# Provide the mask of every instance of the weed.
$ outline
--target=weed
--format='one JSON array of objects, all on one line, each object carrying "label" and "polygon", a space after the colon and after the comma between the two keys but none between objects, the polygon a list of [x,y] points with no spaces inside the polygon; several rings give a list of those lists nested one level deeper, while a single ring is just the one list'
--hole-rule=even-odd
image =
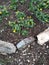
[{"label": "weed", "polygon": [[30,28],[34,26],[35,24],[33,20],[34,19],[26,19],[24,23],[24,27]]},{"label": "weed", "polygon": [[27,1],[25,0],[19,0],[20,3],[23,4]]},{"label": "weed", "polygon": [[4,17],[9,16],[9,12],[5,6],[1,6],[0,4],[0,23],[2,21]]},{"label": "weed", "polygon": [[[49,7],[49,3],[47,6],[46,2],[47,4],[47,0],[41,0],[43,1],[39,0],[41,1],[36,0],[35,2],[35,0],[31,0],[30,2],[29,9],[31,11],[35,14],[38,19],[44,23],[49,22],[49,14],[44,13],[42,12],[43,10],[44,9]],[[45,3],[45,4],[44,5],[44,3]],[[34,4],[35,4],[35,5],[34,6]]]},{"label": "weed", "polygon": [[18,8],[18,0],[11,0],[10,9],[15,10]]},{"label": "weed", "polygon": [[26,30],[22,30],[21,33],[23,36],[27,36],[28,35],[28,31]]},{"label": "weed", "polygon": [[34,26],[35,24],[33,21],[33,19],[29,19],[22,21],[20,20],[18,23],[12,22],[9,21],[9,27],[10,25],[14,33],[19,33],[23,35],[23,36],[28,35],[28,31],[26,30],[22,30],[23,26],[25,28],[30,28]]},{"label": "weed", "polygon": [[20,20],[25,20],[23,19],[27,16],[24,14],[24,12],[17,11],[16,14],[17,19]]}]

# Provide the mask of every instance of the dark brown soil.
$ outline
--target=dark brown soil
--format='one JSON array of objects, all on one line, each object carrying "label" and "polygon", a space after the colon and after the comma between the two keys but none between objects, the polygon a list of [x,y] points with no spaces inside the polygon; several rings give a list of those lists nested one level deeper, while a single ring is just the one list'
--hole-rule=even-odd
[{"label": "dark brown soil", "polygon": [[[1,59],[6,61],[5,65],[49,65],[49,42],[48,42],[42,46],[38,45],[36,42],[35,40],[35,42],[29,45],[24,49],[20,50],[16,50],[16,53],[14,54],[9,55],[5,56],[4,56],[0,54],[0,59]],[[27,9],[29,1],[30,0],[27,0],[26,4],[24,6],[20,5],[18,9],[18,10],[23,11],[27,14],[26,15],[30,16],[31,15],[34,20],[36,24],[32,29],[29,29],[29,35],[24,37],[21,35],[14,33],[13,34],[11,28],[7,25],[9,20],[13,20],[12,21],[16,20],[15,14],[14,11],[10,10],[9,10],[11,14],[7,19],[6,21],[5,17],[2,22],[1,24],[0,22],[0,39],[6,41],[10,42],[16,45],[19,41],[27,37],[32,36],[37,37],[35,36],[44,30],[48,27],[49,27],[49,23],[44,24],[38,20],[35,16],[36,15],[32,15]],[[9,7],[10,0],[0,0],[0,4],[2,5],[6,5],[7,6],[8,5]],[[48,12],[47,10],[46,12]]]}]

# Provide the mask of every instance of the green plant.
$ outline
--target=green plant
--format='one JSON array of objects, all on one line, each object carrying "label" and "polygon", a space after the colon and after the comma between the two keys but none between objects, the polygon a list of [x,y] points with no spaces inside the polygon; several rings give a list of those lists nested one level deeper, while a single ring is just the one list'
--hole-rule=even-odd
[{"label": "green plant", "polygon": [[45,13],[38,11],[36,13],[36,17],[41,21],[44,23],[49,22],[49,15]]},{"label": "green plant", "polygon": [[0,65],[6,65],[6,64],[11,62],[13,59],[11,58],[4,59],[0,58]]},{"label": "green plant", "polygon": [[19,23],[9,21],[9,26],[13,29],[11,30],[15,33],[21,33],[23,36],[28,35],[28,31],[24,30],[22,30],[23,26],[25,28],[30,28],[34,26],[35,24],[33,21],[33,19],[29,19],[27,20],[17,22]]},{"label": "green plant", "polygon": [[15,10],[18,8],[18,0],[11,0],[10,9]]},{"label": "green plant", "polygon": [[2,17],[0,15],[0,22],[2,22]]},{"label": "green plant", "polygon": [[18,1],[22,4],[24,4],[26,0],[20,0]]},{"label": "green plant", "polygon": [[[29,10],[33,12],[33,14],[35,14],[38,19],[44,23],[49,22],[49,14],[43,13],[42,10],[46,8],[46,5],[43,6],[43,3],[47,3],[47,0],[41,0],[43,1],[39,0],[41,1],[35,0],[37,1],[34,0],[32,0],[30,1]],[[49,3],[48,5],[47,9],[49,7]],[[34,4],[35,4],[35,5],[34,6]]]},{"label": "green plant", "polygon": [[11,0],[12,5],[13,4],[18,2],[18,0]]},{"label": "green plant", "polygon": [[49,8],[49,0],[43,0],[40,2],[39,3],[37,6],[39,8],[45,9]]},{"label": "green plant", "polygon": [[1,4],[0,7],[0,9],[3,9],[4,8]]},{"label": "green plant", "polygon": [[26,30],[22,30],[21,33],[23,36],[27,36],[28,35],[28,31]]},{"label": "green plant", "polygon": [[2,21],[4,17],[9,16],[9,12],[5,6],[0,6],[0,10],[1,8],[0,13],[0,23]]},{"label": "green plant", "polygon": [[9,16],[9,12],[8,11],[4,9],[3,11],[2,9],[2,17]]},{"label": "green plant", "polygon": [[[18,20],[18,22],[20,26],[29,27],[33,27],[35,24],[33,20],[34,19],[29,18],[29,17],[26,19],[25,20],[26,16],[23,12],[17,11],[16,14],[16,16]],[[31,16],[30,15],[30,17],[31,17]]]},{"label": "green plant", "polygon": [[24,27],[26,27],[30,28],[34,26],[35,24],[33,20],[34,19],[26,19],[24,23]]},{"label": "green plant", "polygon": [[21,3],[19,4],[24,4],[26,0],[11,0],[11,3],[9,8],[13,10],[17,10],[17,9],[19,5],[17,4]]},{"label": "green plant", "polygon": [[30,4],[32,1],[32,4],[36,5],[36,7],[44,9],[47,8],[49,8],[49,0],[30,0]]},{"label": "green plant", "polygon": [[28,35],[28,31],[26,30],[22,30],[22,28],[30,28],[34,26],[35,24],[32,18],[31,19],[31,15],[30,17],[26,17],[25,13],[20,11],[17,11],[16,14],[17,21],[15,22],[13,22],[9,21],[9,26],[11,26],[13,32],[16,33],[16,32],[22,34],[23,36]]},{"label": "green plant", "polygon": [[19,25],[20,24],[17,24],[14,22],[9,21],[9,26],[13,27],[12,28],[12,30],[14,33],[19,32],[20,32],[21,28]]},{"label": "green plant", "polygon": [[17,11],[16,14],[17,19],[19,20],[23,20],[26,16],[24,13],[24,12]]},{"label": "green plant", "polygon": [[3,65],[5,65],[5,61],[4,60],[0,60],[0,64]]}]

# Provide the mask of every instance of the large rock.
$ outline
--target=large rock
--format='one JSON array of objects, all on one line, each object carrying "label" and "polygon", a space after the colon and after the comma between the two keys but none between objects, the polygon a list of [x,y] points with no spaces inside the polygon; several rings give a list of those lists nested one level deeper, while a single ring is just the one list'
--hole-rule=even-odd
[{"label": "large rock", "polygon": [[28,37],[30,38],[26,38],[21,41],[17,44],[17,48],[19,49],[23,48],[27,45],[31,43],[35,40],[34,37]]},{"label": "large rock", "polygon": [[38,44],[42,45],[46,42],[49,41],[49,28],[46,29],[46,30],[37,35],[38,43]]},{"label": "large rock", "polygon": [[1,54],[5,54],[9,53],[7,54],[15,53],[16,49],[16,47],[11,43],[10,43],[3,41],[0,40],[0,52]]}]

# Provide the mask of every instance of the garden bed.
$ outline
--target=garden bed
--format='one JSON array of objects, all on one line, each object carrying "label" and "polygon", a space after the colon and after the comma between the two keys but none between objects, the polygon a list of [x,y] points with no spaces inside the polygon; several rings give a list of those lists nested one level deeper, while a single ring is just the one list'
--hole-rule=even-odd
[{"label": "garden bed", "polygon": [[[30,11],[28,8],[29,7],[30,0],[28,0],[25,3],[22,3],[22,2],[18,2],[18,5],[17,5],[18,7],[16,8],[16,11],[15,8],[13,8],[11,9],[11,6],[14,6],[12,5],[10,0],[5,0],[3,1],[3,0],[0,0],[0,5],[5,6],[7,8],[7,10],[9,12],[9,14],[7,12],[6,15],[8,14],[8,16],[6,16],[4,15],[4,17],[2,18],[2,20],[0,20],[0,40],[7,41],[7,42],[10,42],[13,43],[14,45],[17,45],[18,42],[20,42],[23,39],[27,37],[33,36],[36,37],[37,34],[39,34],[40,32],[44,31],[46,28],[49,27],[49,22],[43,22],[43,20],[41,21],[41,19],[39,20],[38,17],[36,17],[35,12],[32,13],[32,11]],[[46,44],[43,45],[43,46],[38,45],[36,41],[33,43],[27,46],[25,49],[21,49],[21,50],[16,50],[16,53],[10,55],[4,56],[4,55],[0,54],[0,59],[1,61],[0,62],[1,64],[3,64],[3,65],[49,65],[49,42],[47,42]],[[21,25],[21,29],[19,30],[19,27],[18,30],[15,30],[15,28],[13,28],[13,24],[15,25],[17,23],[19,25],[19,22],[21,22],[22,21],[23,22],[23,21],[27,21],[29,19],[30,20],[31,19],[31,22],[33,18],[33,21],[35,24],[32,24],[34,26],[30,27],[30,25],[28,25],[28,27],[27,27],[24,25],[23,26]],[[20,12],[20,13],[23,12],[23,15],[21,14],[22,16],[21,16],[23,18],[24,17],[24,20],[23,19],[21,20],[21,19],[19,20],[19,18],[20,16],[17,16],[17,14],[15,14]],[[46,10],[45,9],[43,10],[44,12],[49,13],[49,9]],[[9,23],[11,24],[11,23],[13,23],[12,25],[9,25]],[[0,16],[1,16],[1,13],[0,13]],[[15,22],[14,24],[13,22]],[[23,31],[25,31],[24,33]],[[24,14],[25,13],[25,15]],[[22,32],[20,33],[20,32]],[[10,4],[11,4],[11,5]],[[34,11],[34,10],[33,10]],[[33,13],[34,13],[34,14]],[[18,17],[18,18],[17,18]],[[46,18],[47,19],[47,18]],[[47,20],[46,20],[47,21]],[[19,21],[19,22],[18,22]],[[24,23],[25,24],[25,23]],[[26,24],[27,25],[27,24]],[[12,26],[12,27],[11,26]]]}]

